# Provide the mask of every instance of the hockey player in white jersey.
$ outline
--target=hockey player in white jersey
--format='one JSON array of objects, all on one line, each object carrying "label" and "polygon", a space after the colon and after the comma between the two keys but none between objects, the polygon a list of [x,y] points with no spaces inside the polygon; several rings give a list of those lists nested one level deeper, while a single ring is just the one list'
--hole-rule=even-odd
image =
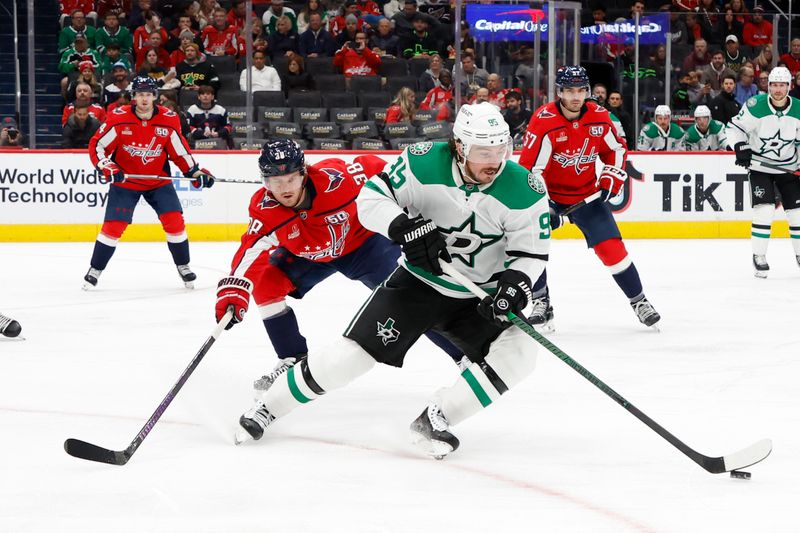
[{"label": "hockey player in white jersey", "polygon": [[[766,278],[769,271],[766,255],[776,205],[775,187],[779,190],[784,210],[788,219],[790,235],[797,263],[800,267],[800,181],[794,173],[800,164],[797,144],[800,139],[800,100],[788,95],[792,78],[790,71],[784,67],[776,67],[769,73],[768,94],[760,94],[750,98],[728,125],[726,131],[728,145],[734,148],[736,155],[736,164],[748,169],[753,211],[751,236],[752,258],[756,278]],[[780,169],[766,167],[759,163],[764,163]]]},{"label": "hockey player in white jersey", "polygon": [[681,151],[684,132],[682,128],[671,121],[671,111],[668,105],[658,105],[654,112],[654,120],[642,127],[637,142],[637,149],[641,151]]},{"label": "hockey player in white jersey", "polygon": [[[366,301],[334,347],[314,352],[277,379],[258,404],[242,416],[236,440],[260,439],[266,427],[298,406],[346,384],[373,368],[375,362],[400,367],[408,350],[427,329],[440,332],[463,350],[472,363],[451,386],[439,390],[419,417],[411,425],[415,443],[428,454],[439,458],[458,448],[460,442],[449,430],[495,401],[534,370],[537,345],[518,328],[509,328],[506,312],[519,312],[531,302],[531,282],[540,276],[548,257],[550,233],[548,198],[543,181],[509,159],[512,147],[509,129],[500,112],[490,103],[461,106],[449,143],[422,142],[406,148],[397,160],[367,182],[357,200],[361,224],[398,242],[403,250],[399,267]],[[480,300],[442,272],[440,260],[451,261],[454,268],[495,296]]]},{"label": "hockey player in white jersey", "polygon": [[695,108],[694,113],[695,123],[688,127],[683,138],[683,149],[686,151],[717,151],[726,149],[725,124],[712,118],[710,109],[704,105],[700,105]]}]

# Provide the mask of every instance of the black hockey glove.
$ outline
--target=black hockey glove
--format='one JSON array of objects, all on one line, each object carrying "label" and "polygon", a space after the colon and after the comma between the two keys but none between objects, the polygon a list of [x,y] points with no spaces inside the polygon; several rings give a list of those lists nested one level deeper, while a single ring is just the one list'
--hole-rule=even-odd
[{"label": "black hockey glove", "polygon": [[185,173],[185,177],[193,178],[192,185],[196,188],[211,188],[215,181],[214,177],[207,169],[202,169],[197,165],[195,165]]},{"label": "black hockey glove", "polygon": [[509,269],[504,272],[498,282],[498,290],[494,297],[487,296],[478,304],[478,313],[483,317],[499,326],[508,321],[507,316],[508,311],[518,314],[532,301],[531,282],[528,276],[521,272]]},{"label": "black hockey glove", "polygon": [[421,268],[438,276],[443,274],[439,261],[441,259],[450,263],[451,259],[446,249],[446,241],[434,223],[419,216],[411,220],[404,214],[394,219],[390,224],[388,232],[391,239],[400,244],[407,261],[415,267]]},{"label": "black hockey glove", "polygon": [[752,154],[752,150],[745,142],[739,142],[734,147],[735,155],[736,159],[735,164],[739,166],[743,167],[747,169],[751,166]]},{"label": "black hockey glove", "polygon": [[554,202],[550,201],[549,204],[549,211],[550,227],[551,231],[558,229],[563,223],[563,218],[560,214]]}]

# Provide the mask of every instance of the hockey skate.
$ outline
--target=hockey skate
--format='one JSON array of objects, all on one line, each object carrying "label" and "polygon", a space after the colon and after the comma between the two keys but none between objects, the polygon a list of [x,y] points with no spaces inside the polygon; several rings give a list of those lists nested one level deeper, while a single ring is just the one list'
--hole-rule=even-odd
[{"label": "hockey skate", "polygon": [[644,298],[630,304],[641,323],[658,331],[659,330],[657,324],[661,318],[659,314],[648,300]]},{"label": "hockey skate", "polygon": [[254,382],[253,386],[259,398],[262,393],[269,389],[278,377],[287,371],[296,364],[303,360],[307,357],[307,352],[299,355],[296,357],[290,357],[279,359],[278,363],[270,373],[263,376]]},{"label": "hockey skate", "polygon": [[766,260],[766,255],[755,255],[754,253],[753,258],[754,273],[755,277],[763,279],[767,277],[770,268]]},{"label": "hockey skate", "polygon": [[550,302],[549,296],[545,296],[533,300],[533,306],[528,321],[535,329],[541,333],[551,333],[555,331],[553,319],[554,319],[554,315],[553,308]]},{"label": "hockey skate", "polygon": [[458,448],[460,444],[459,440],[449,431],[449,425],[440,408],[436,403],[431,403],[411,425],[410,429],[412,433],[412,443],[428,455],[440,460]]},{"label": "hockey skate", "polygon": [[196,274],[192,272],[188,264],[186,265],[176,265],[177,270],[184,284],[187,289],[194,289],[194,282],[196,279]]},{"label": "hockey skate", "polygon": [[258,440],[263,436],[264,430],[276,419],[265,407],[261,401],[257,401],[253,407],[242,415],[239,420],[240,427],[236,432],[234,436],[234,441],[237,446],[249,440]]},{"label": "hockey skate", "polygon": [[14,338],[18,337],[21,332],[21,326],[18,321],[12,319],[0,313],[0,335],[9,338]]},{"label": "hockey skate", "polygon": [[97,286],[98,280],[100,276],[103,271],[94,268],[90,268],[87,273],[84,277],[84,282],[82,286],[82,290],[89,290]]}]

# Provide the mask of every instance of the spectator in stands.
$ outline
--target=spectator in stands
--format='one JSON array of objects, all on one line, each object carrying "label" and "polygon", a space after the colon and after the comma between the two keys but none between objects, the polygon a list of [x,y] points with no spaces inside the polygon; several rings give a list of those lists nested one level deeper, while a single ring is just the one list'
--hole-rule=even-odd
[{"label": "spectator in stands", "polygon": [[93,102],[92,97],[92,89],[88,84],[82,83],[77,83],[75,90],[76,96],[74,101],[65,107],[62,114],[62,127],[67,121],[69,117],[74,111],[76,105],[81,105],[86,104],[89,108],[89,113],[97,119],[101,123],[105,121],[106,113],[102,106]]},{"label": "spectator in stands", "polygon": [[698,21],[696,13],[686,13],[685,16],[685,23],[688,32],[687,35],[690,44],[694,44],[695,40],[702,39],[701,27]]},{"label": "spectator in stands", "polygon": [[171,90],[178,89],[181,84],[177,77],[176,69],[163,64],[158,52],[155,48],[151,48],[145,53],[143,62],[137,70],[137,74],[141,76],[148,76],[156,80],[160,89],[167,90]]},{"label": "spectator in stands", "polygon": [[191,129],[186,115],[175,100],[171,98],[165,93],[159,93],[159,104],[174,112],[178,115],[181,128],[181,135],[185,138],[190,138],[191,133]]},{"label": "spectator in stands", "polygon": [[170,55],[163,46],[163,42],[162,33],[159,31],[154,31],[149,35],[148,46],[139,50],[136,60],[136,70],[141,69],[142,65],[145,61],[147,56],[151,51],[155,51],[158,59],[158,63],[167,69],[173,66]]},{"label": "spectator in stands", "polygon": [[763,18],[764,8],[757,4],[753,9],[752,19],[744,24],[743,33],[743,43],[746,45],[756,47],[768,44],[772,44],[772,38],[773,28],[771,23]]},{"label": "spectator in stands", "polygon": [[668,66],[667,68],[666,47],[662,44],[656,45],[655,53],[650,58],[650,66],[655,72],[655,77],[662,81],[666,77]]},{"label": "spectator in stands", "polygon": [[390,0],[385,2],[383,6],[383,12],[385,17],[390,20],[398,13],[402,12],[404,5],[404,0]]},{"label": "spectator in stands", "polygon": [[297,33],[298,29],[296,12],[292,8],[284,7],[284,0],[272,0],[270,9],[265,12],[262,19],[267,35],[270,36],[274,35],[278,30],[277,22],[284,16],[289,19],[292,32]]},{"label": "spectator in stands", "polygon": [[493,73],[488,76],[487,80],[486,89],[487,89],[486,100],[502,110],[505,108],[505,97],[508,92],[508,89],[503,89],[503,84],[502,80],[498,74]]},{"label": "spectator in stands", "polygon": [[92,98],[97,100],[100,96],[102,91],[102,87],[99,81],[94,68],[90,61],[84,61],[79,64],[79,75],[67,87],[65,101],[71,101],[75,99],[75,89],[78,83],[86,83],[92,88]]},{"label": "spectator in stands", "polygon": [[509,127],[512,137],[518,142],[522,140],[526,131],[532,115],[531,111],[522,105],[522,94],[517,90],[509,90],[505,96],[505,109],[501,112],[504,118]]},{"label": "spectator in stands", "polygon": [[[401,39],[405,36],[410,36],[415,32],[413,22],[418,13],[417,0],[404,0],[403,6],[403,10],[392,17],[394,25],[395,32]],[[423,15],[430,25],[431,21],[428,15]]]},{"label": "spectator in stands", "polygon": [[699,105],[708,105],[716,93],[714,92],[710,83],[702,83],[701,80],[702,73],[699,71],[690,71],[688,74],[689,79],[688,86],[688,96],[690,104],[693,107]]},{"label": "spectator in stands", "polygon": [[131,103],[131,97],[130,92],[126,91],[118,94],[117,99],[109,104],[106,110],[107,114],[113,112],[117,108],[121,106],[128,105]]},{"label": "spectator in stands", "polygon": [[382,15],[381,11],[377,3],[372,0],[357,0],[357,8],[361,15],[361,17],[369,26],[374,27],[377,25],[377,21]]},{"label": "spectator in stands", "polygon": [[758,94],[758,88],[754,81],[754,72],[752,68],[748,67],[743,67],[739,73],[739,80],[736,85],[735,94],[735,99],[740,105],[744,105],[749,98]]},{"label": "spectator in stands", "polygon": [[[192,27],[192,18],[188,15],[184,14],[179,16],[177,26],[169,31],[169,39],[164,47],[171,53],[181,48],[182,43],[182,39],[186,38],[186,34],[191,33],[191,42],[200,42],[200,32]],[[179,61],[173,62],[173,65],[183,60],[182,56]]]},{"label": "spectator in stands", "polygon": [[388,108],[386,112],[385,124],[391,123],[408,122],[413,121],[416,113],[416,95],[415,91],[408,87],[402,87],[398,92]]},{"label": "spectator in stands", "polygon": [[319,14],[321,22],[321,27],[327,24],[328,20],[326,12],[321,5],[319,0],[307,0],[305,5],[301,10],[297,17],[297,24],[298,32],[301,36],[307,31],[311,24],[310,17],[314,13]]},{"label": "spectator in stands", "polygon": [[287,95],[291,92],[314,90],[314,81],[310,74],[305,71],[303,57],[295,53],[288,54],[287,72],[283,85]]},{"label": "spectator in stands", "polygon": [[737,73],[738,73],[742,66],[748,59],[743,55],[739,49],[739,45],[738,38],[734,35],[727,35],[725,42],[725,62],[727,67]]},{"label": "spectator in stands", "polygon": [[608,91],[606,86],[601,83],[596,83],[592,88],[592,95],[595,96],[597,103],[602,106],[605,106],[607,98]]},{"label": "spectator in stands", "polygon": [[413,29],[411,35],[405,36],[400,39],[399,47],[402,57],[410,59],[419,57],[426,58],[436,53],[441,53],[440,48],[440,42],[433,33],[429,32],[429,28],[428,17],[420,13],[416,13],[412,19]]},{"label": "spectator in stands", "polygon": [[790,51],[787,53],[780,56],[780,62],[784,63],[788,69],[789,69],[793,76],[800,70],[800,38],[795,37],[790,41]]},{"label": "spectator in stands", "polygon": [[[170,53],[170,65],[176,66],[186,59],[185,51],[186,47],[192,44],[195,44],[195,35],[189,30],[183,30],[179,37],[180,37],[180,46]],[[206,58],[204,54],[200,54],[199,61],[205,61]]]},{"label": "spectator in stands", "polygon": [[292,21],[288,16],[281,16],[276,23],[276,31],[268,36],[268,51],[272,60],[280,56],[287,55],[291,52],[299,52],[298,41],[298,36],[296,32],[293,28]]},{"label": "spectator in stands", "polygon": [[191,105],[187,111],[191,133],[191,138],[196,140],[203,139],[224,139],[229,148],[231,147],[231,137],[232,127],[225,108],[217,103],[215,99],[215,92],[212,87],[203,85],[198,89],[198,103]]},{"label": "spectator in stands", "polygon": [[728,75],[723,78],[722,89],[718,95],[712,99],[709,106],[712,114],[712,118],[726,124],[739,112],[741,105],[735,100],[736,78],[732,75]]},{"label": "spectator in stands", "polygon": [[[258,50],[267,54],[268,45],[267,36],[265,32],[260,18],[252,18],[252,50],[254,51]],[[242,58],[246,57],[247,52],[246,33],[245,35],[246,28],[240,28],[237,33],[238,53],[239,57]],[[243,58],[239,60],[243,62]]]},{"label": "spectator in stands", "polygon": [[377,23],[377,32],[370,37],[369,46],[376,54],[383,56],[398,56],[399,37],[394,32],[390,21],[386,17],[381,17]]},{"label": "spectator in stands", "polygon": [[323,26],[323,18],[319,13],[313,12],[309,16],[309,20],[308,29],[299,36],[299,53],[304,57],[332,57],[336,50],[336,44],[332,36]]},{"label": "spectator in stands", "polygon": [[722,79],[728,75],[736,76],[735,72],[728,67],[725,63],[725,54],[722,50],[717,50],[712,53],[711,62],[707,65],[699,68],[698,70],[701,74],[700,81],[701,85],[709,85],[714,92],[712,96],[721,90]]},{"label": "spectator in stands", "polygon": [[85,104],[80,104],[75,106],[74,111],[63,127],[62,136],[62,147],[66,149],[83,149],[88,148],[89,141],[94,134],[100,127],[100,122],[89,113],[89,107]]},{"label": "spectator in stands", "polygon": [[773,54],[771,45],[764,45],[758,55],[754,58],[753,63],[754,70],[758,76],[762,72],[771,70],[772,66]]},{"label": "spectator in stands", "polygon": [[[474,39],[470,34],[469,24],[465,21],[462,20],[460,36],[461,40],[461,50],[475,50],[475,43]],[[451,43],[447,46],[448,56],[449,59],[455,59],[455,50]]]},{"label": "spectator in stands", "polygon": [[0,147],[10,149],[15,148],[20,149],[25,146],[25,142],[23,134],[19,130],[16,120],[10,117],[4,117],[0,122]]},{"label": "spectator in stands", "polygon": [[108,13],[113,13],[117,15],[121,26],[127,26],[128,23],[127,19],[132,7],[131,0],[97,0],[96,4],[98,17],[98,20],[103,20]]},{"label": "spectator in stands", "polygon": [[[259,51],[255,51],[252,56],[253,64],[250,70],[251,74],[251,82],[252,92],[263,91],[281,91],[281,80],[277,71],[274,67],[265,64],[266,58],[266,53]],[[241,73],[239,83],[241,91],[247,91],[247,69],[243,69]]]},{"label": "spectator in stands", "polygon": [[153,0],[136,0],[129,14],[127,24],[129,28],[137,28],[145,24],[145,15],[153,9]]},{"label": "spectator in stands", "polygon": [[347,18],[350,14],[357,18],[357,30],[362,30],[364,23],[360,18],[356,0],[346,0],[344,4],[345,9],[344,13],[336,16],[330,20],[328,29],[334,39],[338,38],[339,34],[345,30]]},{"label": "spectator in stands", "polygon": [[106,48],[110,43],[115,43],[119,45],[121,53],[127,54],[131,54],[133,42],[132,35],[127,27],[120,26],[119,15],[113,11],[109,11],[104,18],[104,26],[95,32],[95,47],[99,54],[104,55]]},{"label": "spectator in stands", "polygon": [[94,46],[96,29],[92,26],[87,26],[86,22],[86,18],[83,11],[77,8],[71,12],[70,19],[70,25],[62,29],[59,34],[58,45],[58,53],[62,54],[73,45],[76,36],[80,34],[85,36],[88,40],[87,43]]},{"label": "spectator in stands", "polygon": [[693,75],[697,71],[688,71],[681,74],[677,85],[673,91],[670,101],[670,107],[677,110],[686,111],[690,109],[689,90],[689,85]]},{"label": "spectator in stands", "polygon": [[64,28],[67,22],[75,11],[80,11],[85,17],[92,21],[92,26],[97,26],[98,15],[94,8],[94,2],[91,0],[60,0],[59,3],[60,10],[59,27]]},{"label": "spectator in stands", "polygon": [[613,90],[608,93],[607,101],[605,107],[616,116],[619,120],[625,133],[626,142],[628,147],[632,149],[633,145],[634,136],[633,121],[631,115],[624,109],[622,93],[616,90]]},{"label": "spectator in stands", "polygon": [[235,28],[227,23],[227,14],[225,10],[221,8],[215,9],[212,23],[205,27],[201,33],[202,47],[206,53],[218,57],[227,55],[236,56],[237,52],[237,32]]},{"label": "spectator in stands", "polygon": [[133,70],[133,65],[131,62],[129,54],[123,55],[121,53],[120,45],[111,41],[106,47],[105,52],[101,57],[101,67],[97,70],[104,76],[110,73],[112,67],[115,63],[122,62],[129,70]]},{"label": "spectator in stands", "polygon": [[641,17],[643,17],[645,12],[645,2],[642,0],[634,0],[631,4],[629,10],[629,14],[628,18],[635,19],[637,14]]},{"label": "spectator in stands", "polygon": [[447,70],[442,70],[439,79],[440,85],[430,90],[419,106],[420,109],[429,109],[438,112],[442,111],[442,106],[454,98],[453,92],[452,77],[451,73]]},{"label": "spectator in stands", "polygon": [[707,49],[707,42],[703,39],[698,39],[694,41],[693,53],[683,60],[683,66],[682,71],[685,72],[696,70],[700,67],[710,64],[711,56]]},{"label": "spectator in stands", "polygon": [[716,4],[716,0],[699,0],[698,6],[696,11],[702,37],[708,42],[715,44],[720,44],[722,36],[716,36],[715,31],[718,24],[719,14],[719,10]]},{"label": "spectator in stands", "polygon": [[213,24],[214,13],[221,5],[215,0],[200,0],[199,8],[197,14],[198,26],[201,32],[205,27]]},{"label": "spectator in stands", "polygon": [[176,75],[181,85],[182,90],[187,91],[195,91],[199,90],[200,86],[210,86],[216,92],[220,86],[220,81],[213,64],[207,61],[201,61],[199,48],[196,43],[189,43],[184,49],[185,59],[175,67],[176,71]]},{"label": "spectator in stands", "polygon": [[673,45],[681,45],[690,43],[689,36],[689,31],[684,21],[683,20],[679,11],[675,10],[670,11],[671,6],[667,5],[659,9],[661,11],[665,11],[669,12],[670,21],[669,22],[670,37]]},{"label": "spectator in stands", "polygon": [[[246,0],[234,0],[231,8],[228,12],[226,18],[228,25],[233,26],[237,31],[245,27],[246,17]],[[256,18],[255,11],[251,11],[251,17]]]},{"label": "spectator in stands", "polygon": [[481,87],[485,87],[489,75],[487,71],[481,68],[476,66],[474,54],[469,53],[463,53],[461,64],[461,95],[469,97],[472,95]]},{"label": "spectator in stands", "polygon": [[[768,86],[769,70],[761,70],[757,75],[757,80],[758,94],[768,94]],[[797,98],[796,94],[800,94],[800,88],[797,87],[798,78],[800,78],[800,71],[795,76],[795,89],[799,89],[793,95],[790,90],[790,96]]]},{"label": "spectator in stands", "polygon": [[113,102],[117,101],[121,93],[125,92],[129,92],[130,80],[129,71],[124,63],[118,62],[113,65],[111,72],[111,82],[103,88],[103,106],[107,108]]},{"label": "spectator in stands", "polygon": [[[796,98],[800,98],[800,72],[794,76],[794,87],[789,91],[789,95]],[[767,80],[768,78],[768,72],[767,74]],[[767,84],[768,86],[768,81]]]},{"label": "spectator in stands", "polygon": [[443,69],[443,60],[439,54],[433,54],[429,60],[429,66],[427,70],[423,72],[419,79],[418,84],[420,91],[427,92],[440,85],[439,77]]},{"label": "spectator in stands", "polygon": [[133,46],[134,56],[137,63],[141,63],[141,58],[146,49],[152,46],[151,41],[151,33],[158,32],[161,38],[161,45],[167,41],[169,36],[165,28],[161,27],[161,18],[159,14],[153,11],[149,11],[144,14],[145,24],[135,29],[133,35]]},{"label": "spectator in stands", "polygon": [[349,41],[345,43],[343,47],[336,52],[333,59],[333,64],[343,73],[346,78],[357,76],[377,76],[379,67],[382,61],[380,57],[367,46],[367,39],[366,35],[363,31],[357,33],[354,41]]},{"label": "spectator in stands", "polygon": [[360,19],[355,14],[348,14],[345,18],[345,27],[336,37],[336,42],[337,48],[341,48],[348,42],[354,42],[357,33],[362,31],[363,25],[360,27],[358,23]]},{"label": "spectator in stands", "polygon": [[729,4],[726,8],[725,14],[719,18],[715,34],[721,36],[725,36],[734,35],[741,42],[743,35],[743,23],[738,20],[734,14],[732,9]]},{"label": "spectator in stands", "polygon": [[99,67],[100,63],[100,59],[96,51],[89,48],[87,38],[82,34],[77,34],[75,40],[72,45],[65,50],[62,55],[58,67],[59,72],[68,76],[61,80],[61,85],[62,95],[66,96],[66,91],[68,86],[71,81],[78,77],[79,73],[78,67],[82,63],[88,61],[95,68]]},{"label": "spectator in stands", "polygon": [[489,101],[489,90],[485,87],[480,87],[476,92],[472,99],[468,102],[471,104],[477,104],[486,102],[487,104]]}]

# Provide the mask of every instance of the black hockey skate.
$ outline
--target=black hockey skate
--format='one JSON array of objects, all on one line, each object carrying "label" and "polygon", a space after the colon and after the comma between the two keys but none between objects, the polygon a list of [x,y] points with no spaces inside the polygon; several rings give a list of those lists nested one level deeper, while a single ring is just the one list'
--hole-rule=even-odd
[{"label": "black hockey skate", "polygon": [[652,305],[644,296],[643,298],[630,304],[642,324],[649,327],[652,327],[658,331],[657,323],[661,319],[660,314],[656,311]]},{"label": "black hockey skate", "polygon": [[188,264],[186,265],[176,265],[177,270],[184,284],[187,289],[194,289],[194,282],[197,276],[194,272],[192,272]]},{"label": "black hockey skate", "polygon": [[287,371],[292,367],[306,358],[308,354],[306,352],[295,357],[289,357],[282,359],[280,359],[278,363],[270,373],[263,376],[254,382],[253,388],[260,394],[269,389],[278,377]]},{"label": "black hockey skate", "polygon": [[88,290],[92,288],[97,286],[98,280],[100,276],[103,271],[94,268],[90,268],[87,273],[84,277],[84,282],[82,288],[84,290]]},{"label": "black hockey skate", "polygon": [[235,444],[238,445],[248,440],[258,440],[263,436],[264,430],[276,419],[259,400],[252,408],[241,416],[239,420],[240,428],[236,433],[234,437]]},{"label": "black hockey skate", "polygon": [[428,455],[440,460],[458,448],[460,444],[459,440],[449,431],[449,425],[438,405],[432,402],[411,425],[412,437],[412,442]]},{"label": "black hockey skate", "polygon": [[755,277],[763,279],[767,277],[770,268],[766,260],[766,255],[755,255],[754,253],[753,258],[754,273]]},{"label": "black hockey skate", "polygon": [[549,294],[543,297],[534,299],[532,304],[533,306],[527,321],[537,330],[541,332],[554,332],[554,326],[553,322],[554,316],[553,308],[550,302]]},{"label": "black hockey skate", "polygon": [[15,338],[19,336],[21,332],[22,328],[18,321],[15,320],[0,313],[0,335],[4,336],[8,338]]}]

